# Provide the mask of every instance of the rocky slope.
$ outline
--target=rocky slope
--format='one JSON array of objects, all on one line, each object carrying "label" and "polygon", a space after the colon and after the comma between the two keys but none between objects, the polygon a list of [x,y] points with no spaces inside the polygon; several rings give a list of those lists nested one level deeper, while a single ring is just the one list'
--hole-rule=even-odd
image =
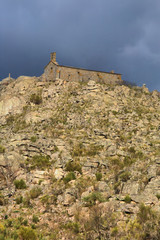
[{"label": "rocky slope", "polygon": [[144,239],[160,239],[159,227],[160,197],[160,95],[157,91],[149,92],[145,86],[141,87],[115,86],[100,84],[90,81],[86,83],[80,82],[66,82],[59,80],[52,82],[43,82],[41,78],[22,76],[16,79],[6,79],[0,83],[0,239],[44,239]]}]

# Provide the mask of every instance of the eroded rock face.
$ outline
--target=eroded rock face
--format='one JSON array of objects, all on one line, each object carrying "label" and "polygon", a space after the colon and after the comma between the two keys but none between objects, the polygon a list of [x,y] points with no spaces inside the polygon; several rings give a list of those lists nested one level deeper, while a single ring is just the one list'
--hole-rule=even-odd
[{"label": "eroded rock face", "polygon": [[0,116],[5,116],[9,114],[13,114],[21,112],[22,104],[21,100],[17,97],[14,97],[0,101]]},{"label": "eroded rock face", "polygon": [[[5,80],[0,86],[0,188],[3,198],[0,197],[0,208],[12,218],[18,218],[20,209],[24,210],[27,218],[31,222],[32,216],[25,204],[32,206],[33,214],[39,214],[40,224],[44,224],[45,218],[50,219],[47,223],[51,230],[54,224],[58,230],[61,223],[66,224],[70,222],[78,221],[82,228],[81,232],[83,236],[84,227],[83,222],[93,220],[93,215],[102,212],[102,216],[109,212],[108,220],[113,213],[116,222],[110,228],[109,238],[114,240],[113,231],[114,226],[120,226],[136,218],[140,203],[144,203],[148,206],[153,206],[159,212],[160,179],[160,134],[159,130],[160,122],[160,107],[159,94],[156,90],[151,94],[146,87],[130,88],[126,86],[114,86],[95,83],[92,79],[87,83],[57,81],[53,82],[43,82],[43,78],[29,77],[22,76],[13,81]],[[24,180],[27,188],[21,189],[15,187],[14,180]],[[56,238],[61,240],[68,232],[61,229]],[[25,201],[17,204],[15,199],[21,195]],[[71,235],[64,239],[72,239]],[[31,193],[33,194],[31,199],[28,199]],[[48,226],[46,231],[50,231]]]}]

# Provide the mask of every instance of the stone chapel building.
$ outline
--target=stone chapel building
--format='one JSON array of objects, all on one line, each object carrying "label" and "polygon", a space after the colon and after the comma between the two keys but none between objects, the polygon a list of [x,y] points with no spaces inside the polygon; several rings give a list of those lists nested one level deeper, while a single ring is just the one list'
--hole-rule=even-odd
[{"label": "stone chapel building", "polygon": [[44,71],[44,76],[46,81],[54,81],[60,79],[67,81],[87,81],[92,80],[98,82],[104,82],[114,84],[121,82],[122,82],[121,75],[122,74],[114,73],[114,71],[108,72],[99,71],[91,70],[80,68],[66,66],[60,65],[56,62],[56,52],[54,52],[50,54],[50,62],[45,66]]}]

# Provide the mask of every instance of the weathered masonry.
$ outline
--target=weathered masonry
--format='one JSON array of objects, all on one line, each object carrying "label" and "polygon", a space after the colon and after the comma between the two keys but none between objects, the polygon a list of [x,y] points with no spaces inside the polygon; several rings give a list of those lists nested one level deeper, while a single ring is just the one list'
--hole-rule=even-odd
[{"label": "weathered masonry", "polygon": [[108,72],[104,72],[100,71],[90,70],[79,68],[71,67],[60,65],[56,62],[56,54],[54,51],[50,56],[50,61],[46,66],[44,69],[44,76],[46,81],[54,81],[60,79],[67,81],[86,81],[93,80],[97,82],[104,82],[114,84],[121,82],[121,74],[115,73],[113,72],[115,71]]}]

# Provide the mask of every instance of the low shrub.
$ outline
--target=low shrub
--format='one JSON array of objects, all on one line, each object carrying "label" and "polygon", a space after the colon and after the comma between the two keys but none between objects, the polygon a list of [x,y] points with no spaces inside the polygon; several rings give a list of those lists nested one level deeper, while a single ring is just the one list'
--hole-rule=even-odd
[{"label": "low shrub", "polygon": [[125,182],[130,179],[131,174],[127,171],[124,172],[119,176],[121,180],[121,181]]},{"label": "low shrub", "polygon": [[34,199],[38,197],[42,192],[42,189],[38,186],[36,186],[32,188],[29,193],[32,200],[33,199]]},{"label": "low shrub", "polygon": [[39,94],[35,94],[35,93],[31,95],[30,98],[30,102],[31,102],[38,105],[42,103],[42,96]]},{"label": "low shrub", "polygon": [[0,223],[0,233],[4,233],[5,231],[5,226],[4,225]]},{"label": "low shrub", "polygon": [[34,223],[38,223],[39,222],[39,218],[35,215],[33,215],[32,220]]},{"label": "low shrub", "polygon": [[4,153],[5,151],[5,146],[4,148],[1,144],[0,147],[0,153]]},{"label": "low shrub", "polygon": [[96,180],[99,181],[102,179],[102,173],[101,172],[97,172],[96,175]]},{"label": "low shrub", "polygon": [[74,173],[75,172],[69,172],[63,179],[64,183],[68,183],[69,181],[77,179],[76,178],[76,177]]},{"label": "low shrub", "polygon": [[84,203],[85,201],[85,206],[92,206],[96,204],[96,201],[103,202],[106,200],[104,199],[101,192],[95,192],[97,191],[93,192],[87,196],[83,198]]},{"label": "low shrub", "polygon": [[82,168],[80,164],[78,163],[80,162],[75,161],[71,162],[73,161],[69,161],[66,163],[65,170],[68,171],[72,172],[77,171],[81,174],[82,174]]},{"label": "low shrub", "polygon": [[113,188],[115,192],[115,194],[118,194],[120,191],[120,186],[121,184],[119,180],[118,182],[115,182],[114,186],[113,184]]},{"label": "low shrub", "polygon": [[125,156],[123,162],[124,166],[130,166],[134,163],[136,159],[135,159],[130,156]]},{"label": "low shrub", "polygon": [[134,147],[130,147],[128,150],[130,153],[135,154],[136,152],[135,148]]},{"label": "low shrub", "polygon": [[9,125],[13,124],[13,123],[15,119],[13,115],[10,115],[10,116],[6,118],[6,124]]},{"label": "low shrub", "polygon": [[160,200],[160,194],[156,194],[157,199]]},{"label": "low shrub", "polygon": [[0,193],[0,206],[4,206],[6,203],[6,201],[4,195]]},{"label": "low shrub", "polygon": [[34,230],[30,227],[26,227],[22,226],[19,230],[19,238],[22,240],[36,240],[37,238],[37,236],[35,230]]},{"label": "low shrub", "polygon": [[116,237],[116,236],[118,233],[118,229],[119,228],[115,227],[111,229],[111,235],[112,237]]},{"label": "low shrub", "polygon": [[111,158],[110,161],[110,165],[113,169],[117,170],[118,169],[122,169],[123,167],[124,166],[122,161],[118,158]]},{"label": "low shrub", "polygon": [[23,201],[23,196],[18,196],[15,200],[17,204],[21,204]]},{"label": "low shrub", "polygon": [[23,199],[23,203],[24,207],[31,207],[32,206],[30,200],[31,199],[30,194],[28,191],[25,195],[25,197]]},{"label": "low shrub", "polygon": [[71,153],[72,157],[85,156],[94,156],[100,152],[103,148],[103,146],[99,145],[91,144],[86,147],[83,143],[79,143],[75,145],[72,152]]},{"label": "low shrub", "polygon": [[47,204],[45,205],[49,204],[50,200],[50,196],[49,195],[45,195],[41,197],[41,200],[42,204]]},{"label": "low shrub", "polygon": [[138,210],[137,216],[138,222],[143,223],[143,224],[147,221],[153,218],[154,217],[154,213],[151,208],[150,206],[145,206],[142,202],[139,207],[139,212]]},{"label": "low shrub", "polygon": [[16,188],[17,189],[26,189],[27,186],[26,185],[25,181],[22,179],[18,180],[16,180],[15,179],[14,184]]},{"label": "low shrub", "polygon": [[29,165],[30,169],[36,169],[36,168],[40,170],[44,170],[49,167],[51,166],[50,157],[48,156],[40,155],[36,155],[34,156],[30,159],[27,159],[27,160],[26,164]]},{"label": "low shrub", "polygon": [[78,223],[76,222],[70,222],[68,223],[63,226],[65,229],[69,229],[75,233],[79,233],[80,229],[80,227]]},{"label": "low shrub", "polygon": [[32,141],[30,142],[34,142],[33,143],[37,141],[37,137],[36,136],[32,136],[30,140]]},{"label": "low shrub", "polygon": [[124,199],[125,203],[130,203],[131,201],[131,197],[128,195],[126,195]]}]

